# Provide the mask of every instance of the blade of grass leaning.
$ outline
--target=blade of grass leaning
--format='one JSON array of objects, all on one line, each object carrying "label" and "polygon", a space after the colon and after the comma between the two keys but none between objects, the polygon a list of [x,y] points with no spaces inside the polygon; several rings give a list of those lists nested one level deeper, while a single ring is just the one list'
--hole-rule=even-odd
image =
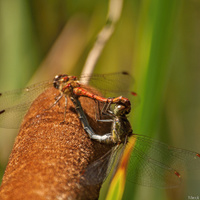
[{"label": "blade of grass leaning", "polygon": [[134,147],[136,139],[135,137],[131,137],[129,140],[129,142],[126,147],[123,154],[119,164],[118,167],[118,168],[111,182],[108,193],[106,199],[107,200],[118,200],[122,199],[122,198],[124,191],[126,180],[126,175],[128,163],[132,150]]}]

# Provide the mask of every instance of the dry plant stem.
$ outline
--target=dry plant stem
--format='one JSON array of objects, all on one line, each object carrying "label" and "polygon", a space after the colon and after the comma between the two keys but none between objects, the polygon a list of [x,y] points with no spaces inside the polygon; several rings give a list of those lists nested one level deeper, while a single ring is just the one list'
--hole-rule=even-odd
[{"label": "dry plant stem", "polygon": [[[100,56],[103,49],[107,42],[110,38],[115,28],[115,26],[116,22],[120,19],[123,4],[123,0],[110,0],[110,2],[108,12],[107,22],[100,32],[99,33],[97,37],[97,39],[86,60],[85,64],[83,68],[82,74],[86,74],[90,76],[88,76],[89,78],[92,74],[95,66]],[[80,81],[84,84],[88,84],[89,81],[90,80],[85,78]]]},{"label": "dry plant stem", "polygon": [[[63,121],[64,103],[64,97],[59,103],[49,110],[45,110],[51,106],[55,100],[54,99],[58,94],[57,90],[53,88],[49,88],[35,100],[24,119],[17,137],[5,172],[0,190],[0,199],[30,200],[34,199],[41,200],[46,199],[51,200],[60,199],[98,199],[100,187],[100,185],[95,185],[87,186],[83,185],[79,182],[81,174],[87,165],[102,155],[112,147],[92,141],[91,141],[83,129],[77,114],[71,101],[68,99],[66,118],[65,124],[59,124]],[[110,124],[100,124],[95,121],[95,102],[88,98],[80,98],[80,101],[90,124],[96,133],[103,134],[110,131]],[[92,88],[84,87],[87,89],[98,94]]]}]

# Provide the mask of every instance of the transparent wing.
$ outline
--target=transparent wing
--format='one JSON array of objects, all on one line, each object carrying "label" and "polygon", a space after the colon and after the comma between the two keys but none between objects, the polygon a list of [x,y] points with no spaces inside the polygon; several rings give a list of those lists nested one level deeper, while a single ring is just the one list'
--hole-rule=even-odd
[{"label": "transparent wing", "polygon": [[139,135],[134,135],[136,138],[136,143],[130,158],[128,171],[127,178],[130,181],[141,185],[157,187],[162,188],[170,188],[177,187],[181,182],[182,176],[182,172],[186,170],[196,169],[200,169],[200,156],[198,153],[190,151],[169,146],[165,144],[145,136]]},{"label": "transparent wing", "polygon": [[82,179],[83,184],[88,185],[96,185],[101,183],[105,181],[111,170],[114,162],[115,162],[116,159],[117,161],[115,164],[117,165],[122,151],[123,151],[124,148],[122,147],[125,145],[116,145],[103,156],[97,160],[91,163],[86,169],[83,174]]},{"label": "transparent wing", "polygon": [[124,96],[123,97],[129,98],[132,104],[138,104],[139,100],[138,96],[136,96],[136,95],[132,90],[135,84],[134,78],[128,73],[126,72],[118,72],[118,73],[98,74],[94,74],[90,77],[89,77],[86,75],[82,75],[80,78],[80,80],[88,79],[89,78],[90,80],[89,85],[90,85],[96,88],[101,92],[103,96],[107,98],[109,97],[113,98],[112,97]]},{"label": "transparent wing", "polygon": [[[145,136],[139,135],[134,134],[133,137],[136,137],[136,142],[131,155],[129,162],[129,166],[127,174],[127,180],[134,183],[142,185],[151,187],[166,188],[171,188],[178,187],[182,180],[183,176],[182,172],[188,170],[196,169],[200,169],[200,154],[195,152],[177,148],[170,146]],[[113,175],[117,169],[122,154],[124,150],[125,145],[121,144],[120,146],[115,146],[102,157],[89,165],[86,169],[83,175],[83,179],[85,184],[89,185],[93,185],[101,183],[106,179],[111,170],[113,163],[115,166],[113,171]]]},{"label": "transparent wing", "polygon": [[0,94],[0,127],[9,128],[18,128],[21,120],[35,98],[40,94],[47,88],[51,86],[52,86],[52,81],[46,81],[36,84],[32,85],[23,89],[20,89],[12,91],[1,93]]}]

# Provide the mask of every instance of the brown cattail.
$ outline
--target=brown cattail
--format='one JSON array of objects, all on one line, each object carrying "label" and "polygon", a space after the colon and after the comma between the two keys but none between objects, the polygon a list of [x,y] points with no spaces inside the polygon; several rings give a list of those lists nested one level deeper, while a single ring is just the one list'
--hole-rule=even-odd
[{"label": "brown cattail", "polygon": [[[92,141],[85,132],[82,127],[78,116],[70,99],[68,101],[65,123],[60,125],[64,118],[64,98],[56,105],[52,108],[48,110],[55,100],[54,98],[60,93],[52,87],[47,90],[38,97],[33,103],[23,121],[18,135],[15,142],[2,182],[0,189],[0,199],[30,200],[37,199],[37,200],[46,199],[50,200],[53,199],[98,199],[100,185],[94,185],[86,186],[80,182],[81,174],[89,163],[106,153],[111,147],[107,145]],[[81,97],[80,101],[88,119],[89,123],[95,132],[101,135],[110,132],[110,124],[96,122],[95,117],[95,102],[89,98]],[[88,87],[84,88],[97,94],[95,90]]]}]

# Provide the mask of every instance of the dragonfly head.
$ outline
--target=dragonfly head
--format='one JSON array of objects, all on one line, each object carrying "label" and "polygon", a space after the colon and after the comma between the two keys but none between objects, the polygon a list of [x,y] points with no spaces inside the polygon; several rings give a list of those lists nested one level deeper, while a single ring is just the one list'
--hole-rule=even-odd
[{"label": "dragonfly head", "polygon": [[61,90],[68,85],[72,87],[79,87],[80,85],[78,81],[76,76],[71,76],[64,74],[60,75],[56,75],[54,79],[53,80],[53,85],[56,89]]},{"label": "dragonfly head", "polygon": [[114,115],[119,116],[123,116],[129,114],[131,110],[131,107],[127,107],[124,105],[120,104],[116,104],[113,111],[114,113]]},{"label": "dragonfly head", "polygon": [[61,84],[64,82],[67,82],[69,80],[69,76],[65,74],[61,74],[63,75],[56,75],[54,79],[53,80],[53,86],[57,89],[59,89]]}]

